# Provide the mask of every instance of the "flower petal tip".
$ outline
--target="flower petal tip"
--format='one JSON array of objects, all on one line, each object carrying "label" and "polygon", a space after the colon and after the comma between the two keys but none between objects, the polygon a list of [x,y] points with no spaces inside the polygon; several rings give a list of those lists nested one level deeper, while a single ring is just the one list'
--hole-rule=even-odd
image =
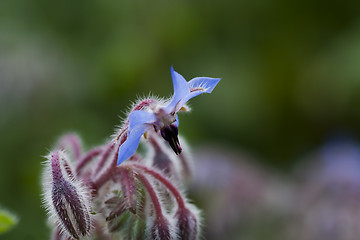
[{"label": "flower petal tip", "polygon": [[140,142],[141,137],[146,131],[149,125],[145,124],[140,124],[133,129],[128,136],[128,137],[125,142],[121,145],[119,149],[118,156],[117,165],[119,165],[123,162],[131,157],[136,151]]}]

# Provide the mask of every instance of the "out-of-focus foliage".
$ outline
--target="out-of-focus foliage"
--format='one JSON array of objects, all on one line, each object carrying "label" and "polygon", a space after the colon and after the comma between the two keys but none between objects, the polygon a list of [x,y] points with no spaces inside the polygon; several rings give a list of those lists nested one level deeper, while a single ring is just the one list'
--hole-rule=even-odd
[{"label": "out-of-focus foliage", "polygon": [[0,209],[0,234],[6,233],[7,232],[11,229],[16,225],[18,221],[17,217],[8,211]]},{"label": "out-of-focus foliage", "polygon": [[17,228],[7,234],[7,239],[48,239],[49,234],[45,224],[45,212],[41,209],[39,180],[41,156],[46,154],[57,137],[65,132],[75,130],[92,146],[100,143],[112,133],[112,127],[120,122],[118,118],[136,96],[152,93],[162,96],[171,95],[170,66],[174,65],[187,79],[197,76],[222,77],[222,82],[210,97],[203,96],[191,104],[194,110],[193,114],[182,117],[179,131],[193,144],[213,142],[254,153],[268,166],[286,169],[291,166],[307,152],[319,146],[332,132],[343,131],[351,132],[356,141],[360,137],[360,93],[360,32],[360,1],[320,1],[251,0],[239,1],[227,0],[203,1],[178,0],[172,1],[158,0],[152,1],[84,1],[6,0],[0,3],[0,202],[22,217]]}]

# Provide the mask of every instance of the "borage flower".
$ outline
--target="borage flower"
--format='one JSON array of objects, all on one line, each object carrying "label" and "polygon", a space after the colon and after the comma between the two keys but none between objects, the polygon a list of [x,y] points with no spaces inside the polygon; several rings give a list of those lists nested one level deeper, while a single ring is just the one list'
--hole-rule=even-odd
[{"label": "borage flower", "polygon": [[145,110],[136,110],[130,113],[129,118],[129,127],[127,140],[120,146],[117,163],[118,165],[132,156],[135,152],[139,144],[142,135],[153,128],[156,132],[160,131],[161,135],[169,144],[176,154],[180,154],[182,150],[178,138],[178,129],[179,121],[177,116],[177,112],[180,111],[187,101],[194,97],[203,93],[211,93],[221,78],[196,77],[187,82],[183,76],[174,71],[173,67],[171,67],[171,74],[173,82],[174,94],[172,98],[168,103],[163,104],[156,104],[150,108]]}]

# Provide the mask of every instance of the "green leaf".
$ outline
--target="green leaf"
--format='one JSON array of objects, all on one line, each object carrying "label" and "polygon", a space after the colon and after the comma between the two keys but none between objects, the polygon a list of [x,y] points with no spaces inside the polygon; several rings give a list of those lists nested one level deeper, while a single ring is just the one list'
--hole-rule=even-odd
[{"label": "green leaf", "polygon": [[1,209],[0,210],[0,234],[2,234],[8,231],[16,225],[18,221],[18,218],[13,214],[5,210]]}]

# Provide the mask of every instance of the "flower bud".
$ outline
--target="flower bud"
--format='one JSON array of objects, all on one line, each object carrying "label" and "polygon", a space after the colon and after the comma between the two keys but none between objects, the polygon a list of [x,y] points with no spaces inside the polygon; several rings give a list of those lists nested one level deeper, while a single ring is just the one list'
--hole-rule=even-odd
[{"label": "flower bud", "polygon": [[69,164],[64,153],[60,151],[56,151],[49,155],[43,178],[44,186],[44,203],[50,215],[50,216],[59,227],[70,236],[76,239],[89,234],[91,226],[90,221],[89,204],[88,195],[81,182],[74,178]]},{"label": "flower bud", "polygon": [[184,208],[179,208],[175,214],[176,222],[177,220],[176,227],[177,225],[179,231],[178,233],[182,240],[194,240],[198,239],[199,231],[199,210],[195,208],[195,206],[188,204],[188,206]]},{"label": "flower bud", "polygon": [[151,238],[155,240],[166,240],[175,239],[176,237],[175,231],[173,231],[173,229],[169,221],[163,216],[159,217],[158,215],[154,220],[154,221],[151,227]]}]

